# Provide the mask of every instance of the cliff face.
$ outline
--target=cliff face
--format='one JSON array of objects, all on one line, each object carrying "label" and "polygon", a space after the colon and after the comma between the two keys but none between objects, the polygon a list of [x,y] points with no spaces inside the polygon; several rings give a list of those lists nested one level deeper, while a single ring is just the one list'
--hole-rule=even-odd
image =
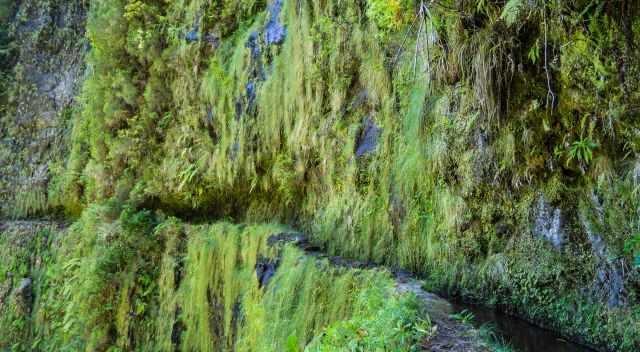
[{"label": "cliff face", "polygon": [[[635,1],[467,1],[420,2],[407,0],[327,1],[160,1],[91,0],[84,44],[82,6],[33,0],[20,2],[9,32],[26,41],[15,49],[14,81],[2,120],[2,192],[5,216],[28,216],[62,210],[70,217],[86,216],[92,206],[109,202],[195,220],[230,219],[239,222],[283,222],[307,231],[313,242],[331,253],[400,266],[428,278],[432,288],[491,304],[605,349],[632,351],[640,344],[640,226],[638,189],[640,182],[638,119],[640,100],[640,12]],[[116,343],[119,333],[113,333],[101,343]],[[82,61],[85,50],[89,73],[85,77]],[[75,98],[81,77],[85,78],[79,98]]]},{"label": "cliff face", "polygon": [[3,201],[0,211],[4,217],[26,217],[50,213],[55,202],[55,195],[50,195],[48,190],[53,174],[62,170],[68,150],[70,119],[84,76],[84,62],[85,42],[84,37],[85,9],[81,2],[51,1],[6,2],[7,27],[3,29],[12,42],[8,45],[5,69],[7,73],[3,98],[4,102],[0,124],[0,162],[3,166],[0,172],[0,197]]}]

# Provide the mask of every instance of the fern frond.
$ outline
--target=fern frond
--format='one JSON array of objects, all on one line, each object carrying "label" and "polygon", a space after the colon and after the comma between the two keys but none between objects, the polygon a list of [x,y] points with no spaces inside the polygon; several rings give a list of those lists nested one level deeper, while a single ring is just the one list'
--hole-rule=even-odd
[{"label": "fern frond", "polygon": [[526,7],[526,0],[509,0],[505,5],[502,12],[501,17],[509,27],[516,23],[521,16],[524,11]]}]

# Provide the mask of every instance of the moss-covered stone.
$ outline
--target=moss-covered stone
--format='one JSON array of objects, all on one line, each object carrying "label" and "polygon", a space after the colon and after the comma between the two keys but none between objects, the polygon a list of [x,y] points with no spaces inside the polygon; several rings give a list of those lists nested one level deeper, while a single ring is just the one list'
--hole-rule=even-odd
[{"label": "moss-covered stone", "polygon": [[26,217],[50,213],[58,206],[55,194],[49,194],[50,184],[54,175],[62,172],[69,142],[69,131],[77,95],[83,82],[85,42],[84,38],[85,8],[81,2],[47,1],[33,0],[18,2],[13,9],[2,15],[8,25],[6,29],[12,41],[9,45],[11,52],[10,60],[6,62],[9,80],[3,84],[7,89],[3,93],[0,126],[0,162],[3,166],[0,172],[0,214],[4,217]]}]

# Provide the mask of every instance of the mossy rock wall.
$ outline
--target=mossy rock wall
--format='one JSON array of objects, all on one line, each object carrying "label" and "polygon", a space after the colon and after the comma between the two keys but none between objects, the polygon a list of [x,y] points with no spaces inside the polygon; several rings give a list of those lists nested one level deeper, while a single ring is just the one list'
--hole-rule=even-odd
[{"label": "mossy rock wall", "polygon": [[640,253],[638,107],[640,103],[639,9],[635,1],[443,1],[435,2],[376,0],[346,2],[335,0],[152,1],[90,0],[86,34],[90,49],[87,55],[88,74],[80,96],[81,106],[72,115],[69,155],[48,184],[48,206],[58,206],[75,218],[93,204],[116,201],[192,219],[231,218],[238,222],[283,222],[307,231],[315,243],[334,253],[403,267],[430,278],[434,288],[493,304],[587,342],[615,350],[632,351],[640,344],[639,263]]},{"label": "mossy rock wall", "polygon": [[40,216],[54,212],[58,205],[55,194],[49,194],[49,186],[55,173],[62,172],[67,155],[72,116],[77,96],[84,79],[84,55],[86,48],[84,36],[86,8],[82,1],[3,1],[0,6],[3,22],[0,32],[6,39],[6,45],[0,44],[2,62],[0,103],[2,107],[0,111],[0,166],[0,214],[4,217],[22,218]]}]

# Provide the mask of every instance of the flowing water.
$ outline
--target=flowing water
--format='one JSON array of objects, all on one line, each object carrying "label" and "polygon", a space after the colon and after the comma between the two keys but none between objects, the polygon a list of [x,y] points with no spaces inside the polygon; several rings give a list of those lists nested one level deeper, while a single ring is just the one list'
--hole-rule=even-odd
[{"label": "flowing water", "polygon": [[[398,292],[413,292],[417,298],[424,302],[427,311],[432,319],[442,325],[446,325],[443,330],[457,330],[462,329],[459,324],[452,323],[451,317],[465,310],[473,314],[473,325],[477,328],[487,325],[491,326],[493,331],[509,346],[515,351],[520,352],[597,352],[590,348],[564,339],[552,331],[538,327],[523,320],[497,311],[479,306],[461,303],[450,297],[446,298],[424,290],[422,282],[418,280],[409,272],[397,269],[392,269],[397,283]],[[271,242],[284,241],[290,241],[295,243],[308,254],[327,258],[335,265],[354,267],[377,267],[375,264],[328,256],[319,248],[310,244],[302,234],[289,235],[285,234],[270,238]],[[454,334],[450,336],[445,336],[444,345],[449,345],[450,349],[431,348],[437,351],[446,350],[450,351],[469,350],[467,341],[459,336],[465,334]]]},{"label": "flowing water", "polygon": [[595,350],[566,340],[562,338],[557,334],[549,330],[538,327],[518,318],[489,309],[477,306],[455,303],[453,305],[453,311],[457,313],[466,310],[474,315],[473,324],[477,327],[487,324],[493,327],[494,331],[509,345],[516,351],[521,352],[595,352]]}]

